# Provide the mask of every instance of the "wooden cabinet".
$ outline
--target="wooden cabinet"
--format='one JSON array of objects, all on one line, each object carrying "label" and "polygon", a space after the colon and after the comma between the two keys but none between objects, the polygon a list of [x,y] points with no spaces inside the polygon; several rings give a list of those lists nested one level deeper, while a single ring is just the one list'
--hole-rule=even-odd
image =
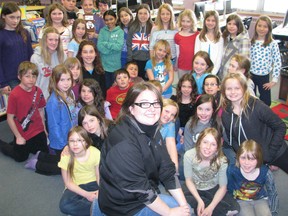
[{"label": "wooden cabinet", "polygon": [[288,67],[286,67],[281,69],[280,85],[279,94],[279,99],[286,101],[286,104],[288,104]]}]

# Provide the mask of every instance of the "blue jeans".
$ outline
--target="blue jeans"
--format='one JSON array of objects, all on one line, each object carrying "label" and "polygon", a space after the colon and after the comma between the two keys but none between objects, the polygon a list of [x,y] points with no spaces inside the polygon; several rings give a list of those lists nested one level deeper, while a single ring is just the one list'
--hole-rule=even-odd
[{"label": "blue jeans", "polygon": [[268,201],[267,199],[260,199],[258,200],[254,200],[246,201],[238,200],[241,210],[239,214],[239,216],[261,216],[263,215],[268,216],[272,216],[272,215],[269,208]]},{"label": "blue jeans", "polygon": [[[175,199],[171,196],[162,194],[157,195],[160,197],[163,202],[164,202],[171,208],[179,207],[179,205]],[[143,209],[138,212],[138,213],[134,215],[137,216],[159,216],[159,214],[155,212],[148,207],[144,207]]]},{"label": "blue jeans", "polygon": [[[85,198],[67,189],[64,192],[60,201],[59,207],[62,213],[72,215],[79,216],[77,215],[86,216],[90,216],[90,210],[92,203]],[[95,191],[99,189],[97,182],[90,182],[90,183],[79,185],[79,187],[87,191]]]},{"label": "blue jeans", "polygon": [[[163,202],[164,202],[171,208],[179,207],[179,205],[175,199],[171,196],[162,194],[157,195],[160,197]],[[160,215],[150,209],[149,207],[145,207],[136,214],[133,216],[158,216]],[[103,214],[100,210],[98,202],[98,200],[94,200],[92,208],[92,212],[91,216],[103,216],[106,214]],[[193,215],[193,209],[190,208],[191,215]]]},{"label": "blue jeans", "polygon": [[93,202],[91,209],[91,216],[105,216],[105,214],[101,212],[99,205],[98,200],[95,199]]},{"label": "blue jeans", "polygon": [[222,150],[224,154],[227,158],[228,160],[228,164],[235,164],[236,162],[236,154],[234,150],[233,151],[232,147],[229,148],[223,147]]}]

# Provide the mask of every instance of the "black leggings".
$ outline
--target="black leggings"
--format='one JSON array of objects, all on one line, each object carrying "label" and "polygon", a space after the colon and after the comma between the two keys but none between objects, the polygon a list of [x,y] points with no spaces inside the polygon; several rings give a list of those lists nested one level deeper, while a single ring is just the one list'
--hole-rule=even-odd
[{"label": "black leggings", "polygon": [[47,175],[57,175],[61,174],[61,170],[58,166],[58,163],[60,160],[62,150],[56,150],[52,149],[53,153],[52,155],[51,150],[50,148],[50,153],[41,152],[38,157],[38,161],[36,165],[36,172],[40,174]]},{"label": "black leggings", "polygon": [[47,136],[44,132],[40,132],[40,133],[36,135],[28,140],[26,140],[26,144],[24,145],[20,145],[16,144],[16,138],[14,137],[13,145],[8,145],[10,144],[3,145],[2,152],[8,156],[12,157],[15,161],[20,162],[26,161],[28,158],[30,153],[34,154],[38,151],[48,152],[47,140]]},{"label": "black leggings", "polygon": [[288,148],[286,148],[285,152],[279,157],[274,161],[270,164],[273,165],[277,166],[281,169],[288,174]]}]

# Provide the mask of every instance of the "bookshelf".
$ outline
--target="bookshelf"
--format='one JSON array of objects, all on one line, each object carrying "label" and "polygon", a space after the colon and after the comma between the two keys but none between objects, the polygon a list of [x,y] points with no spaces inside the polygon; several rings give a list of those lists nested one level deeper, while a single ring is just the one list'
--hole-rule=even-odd
[{"label": "bookshelf", "polygon": [[8,96],[5,94],[0,94],[0,122],[6,120],[6,112],[8,101]]}]

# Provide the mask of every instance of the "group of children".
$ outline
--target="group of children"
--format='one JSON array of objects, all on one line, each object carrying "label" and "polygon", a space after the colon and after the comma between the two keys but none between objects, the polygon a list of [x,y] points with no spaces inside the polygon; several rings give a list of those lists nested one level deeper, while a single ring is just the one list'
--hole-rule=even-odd
[{"label": "group of children", "polygon": [[[69,12],[63,0],[63,5],[56,3],[49,7],[46,24],[39,36],[39,46],[32,51],[30,37],[20,22],[21,9],[14,3],[5,3],[2,9],[0,24],[0,55],[3,56],[0,68],[0,85],[2,93],[9,94],[7,113],[7,121],[15,137],[13,145],[7,144],[1,146],[2,152],[20,162],[28,160],[25,167],[45,175],[62,174],[66,189],[60,202],[60,208],[63,213],[74,215],[90,215],[91,203],[98,198],[100,153],[102,145],[119,113],[128,90],[135,83],[149,80],[157,86],[164,99],[163,108],[160,119],[161,132],[171,159],[174,163],[180,179],[185,179],[185,197],[197,215],[236,215],[277,215],[278,207],[278,198],[271,172],[266,164],[273,170],[276,165],[288,173],[286,160],[288,152],[284,139],[285,125],[270,109],[255,97],[256,87],[260,94],[260,98],[269,106],[271,102],[270,90],[275,84],[279,76],[281,64],[279,49],[271,35],[272,29],[271,18],[262,15],[256,22],[255,34],[251,42],[239,16],[235,14],[228,16],[226,27],[222,35],[219,26],[219,17],[217,11],[206,11],[202,32],[197,31],[195,14],[190,10],[184,10],[178,17],[177,31],[172,7],[168,4],[161,5],[154,26],[152,21],[149,6],[144,4],[139,6],[134,21],[131,11],[127,8],[121,8],[118,13],[118,20],[115,13],[107,7],[100,7],[104,1],[98,1],[100,15],[93,9],[93,0],[81,0],[83,14],[94,14],[95,30],[88,32],[84,19],[75,19],[72,26],[68,21]],[[172,95],[172,85],[174,78],[175,68],[178,72],[179,80],[176,89],[176,95]],[[269,82],[269,74],[272,70],[273,80]],[[35,155],[29,158],[29,152]]]}]

